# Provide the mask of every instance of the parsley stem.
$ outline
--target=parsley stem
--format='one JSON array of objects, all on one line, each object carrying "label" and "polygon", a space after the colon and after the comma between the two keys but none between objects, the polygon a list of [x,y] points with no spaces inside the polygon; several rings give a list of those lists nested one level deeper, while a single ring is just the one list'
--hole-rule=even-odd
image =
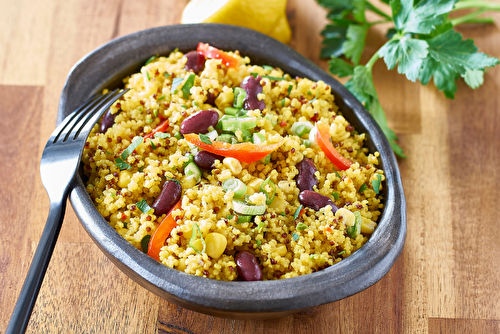
[{"label": "parsley stem", "polygon": [[500,4],[489,1],[459,1],[459,2],[455,4],[453,11],[462,9],[477,8],[489,10],[500,10]]},{"label": "parsley stem", "polygon": [[371,71],[373,66],[375,63],[380,57],[377,50],[377,52],[370,58],[370,60],[366,63],[365,67]]},{"label": "parsley stem", "polygon": [[392,17],[388,15],[382,11],[378,8],[376,7],[368,1],[367,0],[366,5],[367,9],[390,21],[392,21]]},{"label": "parsley stem", "polygon": [[468,14],[461,17],[454,18],[448,21],[454,26],[460,25],[458,24],[468,23],[472,20],[475,19],[480,15],[487,11],[487,9],[481,9],[474,12]]}]

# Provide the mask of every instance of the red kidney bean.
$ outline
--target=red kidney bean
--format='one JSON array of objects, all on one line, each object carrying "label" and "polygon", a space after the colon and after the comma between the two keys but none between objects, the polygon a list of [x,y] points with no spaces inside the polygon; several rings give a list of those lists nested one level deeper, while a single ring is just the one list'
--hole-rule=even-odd
[{"label": "red kidney bean", "polygon": [[207,170],[211,170],[215,161],[216,160],[223,161],[224,157],[207,151],[199,151],[195,154],[194,158],[194,162],[200,167]]},{"label": "red kidney bean", "polygon": [[158,198],[154,202],[151,207],[155,210],[155,215],[159,216],[163,214],[167,214],[175,205],[181,198],[182,191],[182,187],[178,181],[167,180],[164,184],[160,194]]},{"label": "red kidney bean", "polygon": [[237,265],[237,270],[240,276],[246,281],[259,281],[263,279],[263,273],[261,268],[255,256],[251,253],[247,251],[243,251],[238,253],[235,257],[236,267]]},{"label": "red kidney bean", "polygon": [[183,56],[187,58],[187,60],[186,64],[184,68],[186,71],[192,70],[196,73],[197,73],[203,70],[205,66],[205,57],[200,53],[196,51],[190,51]]},{"label": "red kidney bean", "polygon": [[247,94],[244,100],[243,108],[246,110],[251,110],[258,109],[262,111],[265,107],[265,102],[262,100],[258,100],[257,95],[263,92],[262,86],[259,84],[262,78],[259,74],[256,78],[252,75],[251,75],[244,78],[242,84],[239,86],[245,90]]},{"label": "red kidney bean", "polygon": [[114,123],[115,118],[118,113],[112,114],[111,114],[110,110],[112,109],[108,109],[103,116],[100,124],[100,128],[99,132],[101,133],[105,133],[107,130],[107,129],[111,127]]},{"label": "red kidney bean", "polygon": [[196,113],[188,117],[181,123],[180,130],[181,134],[186,135],[184,134],[194,133],[198,134],[200,133],[205,134],[210,126],[216,126],[219,119],[219,114],[214,110],[209,109],[207,110],[203,110]]},{"label": "red kidney bean", "polygon": [[299,193],[299,202],[303,205],[317,211],[326,206],[330,205],[334,214],[338,209],[338,208],[330,198],[313,191],[305,190]]},{"label": "red kidney bean", "polygon": [[299,172],[296,183],[298,187],[301,192],[305,190],[311,190],[312,192],[314,186],[318,183],[316,178],[314,174],[317,170],[313,162],[309,158],[304,158],[297,166]]}]

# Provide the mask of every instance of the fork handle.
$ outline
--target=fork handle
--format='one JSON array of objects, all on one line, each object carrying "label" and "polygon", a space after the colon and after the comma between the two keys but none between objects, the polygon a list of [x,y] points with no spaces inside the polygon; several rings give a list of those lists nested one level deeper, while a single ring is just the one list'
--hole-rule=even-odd
[{"label": "fork handle", "polygon": [[63,222],[66,205],[66,195],[65,193],[61,201],[51,202],[48,218],[25,280],[16,304],[13,311],[10,321],[5,334],[13,334],[24,333],[28,323],[39,292],[45,274],[51,257]]}]

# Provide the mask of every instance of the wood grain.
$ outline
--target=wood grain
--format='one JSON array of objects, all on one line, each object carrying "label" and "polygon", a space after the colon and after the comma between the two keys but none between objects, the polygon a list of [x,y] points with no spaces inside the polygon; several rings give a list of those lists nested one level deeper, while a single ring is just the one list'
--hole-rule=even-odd
[{"label": "wood grain", "polygon": [[[104,257],[83,229],[69,206],[59,239],[28,328],[29,333],[335,333],[500,333],[500,254],[496,182],[499,178],[500,146],[500,67],[488,70],[483,87],[473,91],[460,82],[455,100],[447,100],[431,83],[427,86],[409,82],[395,71],[388,71],[381,60],[374,66],[374,81],[391,126],[397,133],[409,159],[399,160],[407,200],[408,230],[405,248],[391,271],[375,285],[347,299],[307,310],[285,318],[263,321],[242,321],[212,317],[187,310],[158,298],[132,281]],[[54,128],[59,97],[69,70],[85,54],[111,39],[143,29],[177,23],[187,0],[174,1],[92,0],[24,0],[16,1],[0,0],[0,112],[3,128],[0,134],[0,211],[0,333],[4,332],[48,214],[48,199],[40,181],[38,164],[46,140]],[[319,58],[321,37],[319,33],[326,23],[325,12],[314,0],[289,0],[287,12],[293,32],[292,47],[326,70],[329,64]],[[493,14],[495,25],[464,25],[458,29],[466,38],[474,38],[481,51],[500,57],[500,14]],[[384,43],[387,26],[381,26],[369,32],[364,62]]]}]

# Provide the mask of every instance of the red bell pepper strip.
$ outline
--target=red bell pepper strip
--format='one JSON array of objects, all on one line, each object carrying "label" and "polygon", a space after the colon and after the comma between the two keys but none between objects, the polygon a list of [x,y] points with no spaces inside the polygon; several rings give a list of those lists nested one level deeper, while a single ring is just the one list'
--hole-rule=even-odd
[{"label": "red bell pepper strip", "polygon": [[150,133],[144,136],[144,142],[147,139],[153,138],[155,134],[160,132],[164,132],[168,129],[169,125],[169,123],[168,119],[166,119],[161,123]]},{"label": "red bell pepper strip", "polygon": [[181,209],[181,201],[179,201],[164,218],[154,233],[150,240],[148,247],[148,255],[153,258],[159,261],[159,254],[161,249],[164,245],[165,241],[170,235],[173,228],[177,226],[177,224],[173,217],[172,212],[178,209]]},{"label": "red bell pepper strip", "polygon": [[206,43],[199,43],[197,49],[198,52],[207,58],[212,59],[221,59],[223,64],[229,67],[236,68],[239,64],[239,59],[225,52],[213,47]]},{"label": "red bell pepper strip", "polygon": [[323,123],[316,123],[317,132],[316,135],[316,142],[331,162],[340,170],[346,170],[352,165],[352,161],[342,156],[335,148],[330,141],[330,135],[329,131],[330,129],[328,125]]},{"label": "red bell pepper strip", "polygon": [[283,144],[283,140],[274,144],[266,145],[259,145],[251,143],[230,144],[225,142],[213,141],[209,144],[200,140],[199,135],[195,134],[187,134],[183,137],[189,142],[206,151],[226,157],[231,157],[246,163],[252,163],[265,157]]}]

